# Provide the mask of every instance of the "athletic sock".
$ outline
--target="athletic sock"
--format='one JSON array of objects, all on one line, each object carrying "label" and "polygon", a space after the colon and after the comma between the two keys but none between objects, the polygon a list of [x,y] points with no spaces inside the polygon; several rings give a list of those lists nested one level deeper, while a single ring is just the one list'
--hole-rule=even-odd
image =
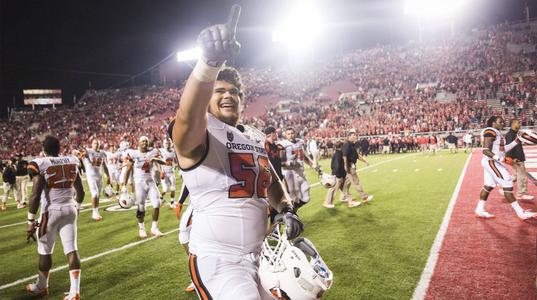
[{"label": "athletic sock", "polygon": [[139,229],[141,230],[145,230],[145,226],[143,222],[139,222],[138,225],[139,225]]},{"label": "athletic sock", "polygon": [[484,200],[479,200],[477,206],[476,210],[479,211],[485,211],[485,205],[486,201]]},{"label": "athletic sock", "polygon": [[40,270],[38,272],[38,278],[36,284],[38,288],[43,289],[48,287],[49,273],[50,272],[44,272]]},{"label": "athletic sock", "polygon": [[513,201],[515,202],[511,203],[512,208],[513,208],[518,216],[521,216],[522,215],[524,211],[517,201]]},{"label": "athletic sock", "polygon": [[94,216],[99,215],[99,209],[97,208],[93,208],[92,210],[93,212],[92,213]]},{"label": "athletic sock", "polygon": [[151,225],[152,230],[158,229],[158,221],[152,221],[152,227]]},{"label": "athletic sock", "polygon": [[69,293],[71,294],[75,294],[80,293],[80,280],[81,270],[79,269],[75,269],[77,270],[70,270],[69,272],[70,276],[70,280],[71,286],[70,284],[70,289]]}]

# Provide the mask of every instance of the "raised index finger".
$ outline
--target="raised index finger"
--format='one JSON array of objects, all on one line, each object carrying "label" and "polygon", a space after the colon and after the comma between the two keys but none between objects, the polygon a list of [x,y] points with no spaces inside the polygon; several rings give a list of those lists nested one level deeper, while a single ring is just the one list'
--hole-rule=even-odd
[{"label": "raised index finger", "polygon": [[234,34],[236,31],[237,27],[241,11],[241,6],[234,4],[231,9],[230,12],[228,19],[227,24]]}]

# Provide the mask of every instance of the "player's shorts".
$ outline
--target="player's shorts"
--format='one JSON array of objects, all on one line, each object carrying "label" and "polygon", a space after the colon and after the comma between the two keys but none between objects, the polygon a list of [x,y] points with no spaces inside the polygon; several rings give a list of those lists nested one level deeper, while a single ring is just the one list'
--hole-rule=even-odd
[{"label": "player's shorts", "polygon": [[185,244],[189,243],[190,238],[190,234],[192,223],[193,207],[190,205],[188,205],[187,209],[184,211],[182,213],[179,226],[179,232],[178,236],[180,244],[184,245]]},{"label": "player's shorts", "polygon": [[454,143],[447,143],[448,147],[448,149],[456,149],[456,144]]},{"label": "player's shorts", "polygon": [[164,173],[164,179],[161,180],[162,186],[163,191],[166,192],[170,191],[174,191],[176,190],[175,183],[175,175],[172,173]]},{"label": "player's shorts", "polygon": [[101,189],[102,189],[102,177],[94,177],[90,175],[88,176],[87,177],[87,181],[90,191],[91,196],[92,198],[96,198],[99,197]]},{"label": "player's shorts", "polygon": [[513,187],[512,179],[510,174],[507,169],[503,164],[492,159],[487,159],[489,158],[484,157],[481,162],[484,169],[484,185],[491,187],[495,187],[498,184],[505,188],[509,188]]},{"label": "player's shorts", "polygon": [[52,254],[54,249],[56,238],[59,232],[65,255],[71,252],[77,251],[77,211],[75,203],[70,204],[58,205],[53,205],[49,207],[47,212],[41,214],[39,222],[40,225],[37,230],[37,247],[39,255],[48,255]]},{"label": "player's shorts", "polygon": [[233,257],[223,256],[205,256],[201,257],[191,254],[189,257],[189,268],[192,280],[200,299],[234,300],[239,299],[244,300],[273,299],[261,286],[257,273],[257,261],[255,256],[251,254]]},{"label": "player's shorts", "polygon": [[304,172],[302,170],[284,169],[282,171],[284,177],[287,184],[289,194],[295,204],[300,200],[307,203],[310,199],[309,192],[310,186],[306,179]]},{"label": "player's shorts", "polygon": [[110,182],[113,183],[120,183],[120,171],[116,168],[110,168],[108,169],[110,177]]},{"label": "player's shorts", "polygon": [[140,211],[145,211],[145,207],[146,199],[150,200],[153,207],[158,209],[161,205],[161,201],[157,186],[151,177],[147,179],[136,180],[134,185],[135,195],[136,202],[135,203]]}]

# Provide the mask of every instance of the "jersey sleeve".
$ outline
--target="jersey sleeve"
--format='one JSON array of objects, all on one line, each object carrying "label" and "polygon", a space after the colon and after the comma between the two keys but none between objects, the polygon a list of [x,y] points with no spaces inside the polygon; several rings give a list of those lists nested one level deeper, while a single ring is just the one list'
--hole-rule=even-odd
[{"label": "jersey sleeve", "polygon": [[39,174],[40,174],[39,161],[36,159],[35,159],[31,161],[30,162],[27,167],[28,173],[29,174],[31,178]]},{"label": "jersey sleeve", "polygon": [[486,129],[483,133],[483,137],[487,137],[496,138],[496,133],[491,129]]}]

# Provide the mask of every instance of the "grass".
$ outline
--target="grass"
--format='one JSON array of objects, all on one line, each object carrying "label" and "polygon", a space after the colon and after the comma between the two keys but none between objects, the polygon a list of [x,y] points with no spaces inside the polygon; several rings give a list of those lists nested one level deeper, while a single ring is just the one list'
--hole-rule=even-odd
[{"label": "grass", "polygon": [[[327,209],[321,206],[327,190],[317,184],[311,188],[311,202],[298,211],[306,227],[303,235],[313,242],[334,274],[334,285],[325,295],[323,299],[410,299],[429,255],[430,249],[467,156],[463,153],[453,154],[444,152],[433,156],[414,154],[379,155],[368,157],[371,166],[359,171],[359,176],[365,190],[376,197],[371,204],[350,209],[336,201],[336,209]],[[87,299],[163,299],[167,298],[184,299],[198,299],[194,294],[186,294],[182,290],[190,281],[187,265],[187,257],[177,240],[177,231],[163,237],[148,241],[128,249],[82,263],[82,298]],[[80,256],[84,258],[137,241],[137,228],[134,211],[122,212],[102,212],[104,222],[92,222],[90,212],[81,212],[78,225],[78,241]],[[37,262],[36,244],[25,242],[25,224],[0,229],[0,286],[36,274]],[[62,270],[51,274],[49,291],[52,298],[59,298],[68,290],[69,282],[67,270]],[[8,211],[0,213],[0,226],[25,221],[27,210],[16,210],[11,199]],[[163,208],[159,225],[163,233],[177,228],[178,223],[173,212]],[[22,284],[0,291],[0,299],[27,299]],[[61,245],[58,241],[53,258],[53,268],[67,263]],[[308,169],[307,174],[311,183],[318,181],[313,172]],[[320,163],[325,171],[329,171],[329,161],[325,160]],[[146,226],[149,230],[150,219],[146,218]],[[85,204],[90,202],[88,194]]]}]

